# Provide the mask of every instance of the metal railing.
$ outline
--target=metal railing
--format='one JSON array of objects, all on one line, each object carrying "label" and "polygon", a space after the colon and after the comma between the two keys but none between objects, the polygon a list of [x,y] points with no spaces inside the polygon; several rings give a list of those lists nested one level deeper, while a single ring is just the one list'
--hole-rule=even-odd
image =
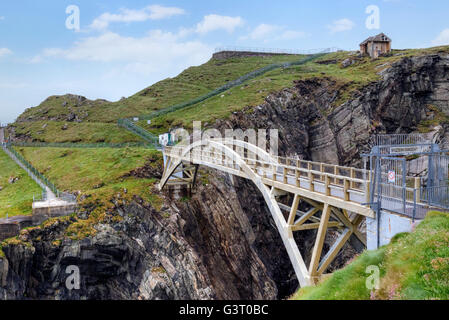
[{"label": "metal railing", "polygon": [[282,54],[297,55],[304,54],[327,53],[336,52],[342,49],[334,47],[329,48],[311,49],[305,49],[307,50],[299,49],[290,49],[268,48],[247,47],[229,46],[225,46],[223,47],[219,47],[215,48],[215,53],[227,51],[230,52],[246,52],[259,53]]},{"label": "metal railing", "polygon": [[157,148],[160,147],[159,142],[159,138],[148,131],[135,124],[134,122],[128,119],[119,119],[118,121],[118,125],[130,131],[139,136],[152,145],[152,146]]},{"label": "metal railing", "polygon": [[[247,81],[255,78],[275,69],[284,67],[285,68],[297,65],[301,65],[318,58],[329,52],[321,52],[300,60],[291,62],[272,64],[244,75],[235,80],[231,81],[220,87],[206,94],[191,100],[152,112],[151,114],[138,116],[137,119],[142,120],[150,120],[166,114],[174,112],[194,105],[216,96],[225,91],[242,84]],[[158,137],[152,134],[148,131],[142,128],[129,119],[118,119],[118,125],[136,134],[151,143],[155,144],[156,147],[161,147],[159,144]]]},{"label": "metal railing", "polygon": [[138,116],[139,120],[150,120],[155,118],[196,104],[204,101],[232,88],[242,84],[247,81],[262,75],[266,73],[275,69],[284,67],[284,68],[296,65],[301,65],[313,60],[325,54],[324,52],[320,54],[316,54],[300,60],[291,62],[281,63],[272,64],[267,66],[251,72],[242,76],[235,80],[231,81],[220,87],[206,94],[191,100],[178,104],[156,111],[155,111],[148,115],[144,115]]},{"label": "metal railing", "polygon": [[374,136],[373,143],[376,146],[389,146],[406,145],[410,145],[429,144],[433,142],[422,134],[415,133],[413,134],[390,134],[378,135]]},{"label": "metal railing", "polygon": [[[68,199],[65,201],[72,202],[76,202],[76,196],[72,195],[68,193],[59,191],[55,185],[46,177],[42,174],[29,162],[18,152],[12,147],[11,143],[2,143],[2,147],[5,151],[7,153],[18,161],[22,164],[23,168],[41,187],[43,191],[41,197],[42,200],[46,200],[49,198],[46,189],[47,188],[52,192],[59,198],[63,200]],[[39,199],[39,196],[35,197]]]},{"label": "metal railing", "polygon": [[449,185],[442,185],[444,186],[424,187],[420,188],[420,199],[424,202],[430,206],[441,207],[439,208],[449,209]]},{"label": "metal railing", "polygon": [[[351,200],[350,192],[356,192],[360,194],[361,202],[365,202],[368,198],[370,181],[368,172],[361,172],[363,169],[358,169],[325,164],[302,160],[286,158],[274,157],[275,161],[271,162],[258,159],[257,155],[253,154],[240,148],[236,148],[236,152],[245,163],[263,178],[276,181],[282,182],[287,185],[292,185],[296,187],[305,188],[316,192],[325,193],[341,198]],[[166,147],[163,152],[168,156],[191,162],[195,162],[200,161],[223,167],[229,168],[238,172],[242,170],[235,159],[229,157],[218,149],[208,150],[203,150],[199,147],[191,150],[185,154],[183,147]],[[341,194],[332,194],[331,188],[340,188]],[[357,172],[368,179],[363,179],[356,178]]]},{"label": "metal railing", "polygon": [[9,143],[13,146],[24,147],[38,147],[61,148],[93,148],[91,149],[100,148],[122,148],[131,147],[150,148],[154,148],[154,144],[144,143],[146,142],[122,143],[57,143],[35,142],[13,142]]}]

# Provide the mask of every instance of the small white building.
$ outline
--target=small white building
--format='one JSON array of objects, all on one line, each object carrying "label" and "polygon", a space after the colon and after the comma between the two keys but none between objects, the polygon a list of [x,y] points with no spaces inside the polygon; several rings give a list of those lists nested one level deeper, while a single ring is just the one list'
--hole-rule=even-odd
[{"label": "small white building", "polygon": [[164,133],[166,134],[159,135],[159,144],[163,146],[166,146],[175,142],[175,136],[173,134],[169,133]]}]

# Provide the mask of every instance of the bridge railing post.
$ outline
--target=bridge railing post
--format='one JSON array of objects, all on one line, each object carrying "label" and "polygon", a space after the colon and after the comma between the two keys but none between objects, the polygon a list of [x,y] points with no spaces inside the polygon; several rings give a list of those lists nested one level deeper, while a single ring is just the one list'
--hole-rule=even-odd
[{"label": "bridge railing post", "polygon": [[287,184],[287,168],[285,167],[283,167],[283,183],[286,184]]},{"label": "bridge railing post", "polygon": [[371,199],[370,190],[370,181],[368,180],[364,182],[365,184],[365,191],[366,203],[370,203]]},{"label": "bridge railing post", "polygon": [[349,201],[350,200],[349,187],[349,181],[346,179],[344,179],[344,199],[345,201]]},{"label": "bridge railing post", "polygon": [[330,196],[330,179],[329,175],[326,174],[325,177],[325,194],[326,196]]},{"label": "bridge railing post", "polygon": [[[354,179],[356,176],[355,170],[356,169],[352,168],[350,170],[350,175],[351,179]],[[351,180],[350,184],[350,188],[353,189],[354,189],[354,181]]]},{"label": "bridge railing post", "polygon": [[334,184],[338,184],[338,178],[337,178],[339,171],[339,169],[337,165],[335,165],[334,168],[334,176],[335,174],[334,180]]}]

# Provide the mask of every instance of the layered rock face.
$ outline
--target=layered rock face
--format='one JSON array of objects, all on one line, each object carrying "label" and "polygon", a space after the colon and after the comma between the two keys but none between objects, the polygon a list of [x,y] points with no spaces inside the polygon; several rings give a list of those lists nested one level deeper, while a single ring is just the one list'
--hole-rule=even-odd
[{"label": "layered rock face", "polygon": [[[222,129],[229,128],[250,128],[279,129],[279,155],[300,156],[307,159],[343,165],[360,165],[360,154],[370,150],[370,137],[377,133],[408,133],[417,130],[419,124],[426,120],[434,120],[438,115],[436,110],[449,116],[449,54],[436,54],[402,59],[380,73],[382,79],[353,94],[352,98],[338,106],[334,106],[345,87],[329,78],[320,78],[297,82],[294,87],[269,96],[265,103],[255,108],[253,113],[246,110],[234,113],[229,120],[218,122],[217,126]],[[447,126],[443,125],[440,136],[447,134]]]},{"label": "layered rock face", "polygon": [[[137,199],[126,205],[117,200],[114,212],[123,217],[123,221],[95,226],[97,235],[80,240],[68,240],[63,236],[70,221],[56,222],[50,226],[23,232],[18,242],[3,247],[6,258],[0,258],[0,299],[275,299],[292,292],[296,287],[293,273],[281,242],[257,193],[247,191],[248,202],[241,203],[236,190],[225,175],[219,178],[211,176],[211,182],[206,186],[201,186],[190,202],[170,201],[159,211]],[[80,290],[69,290],[66,285],[68,275],[66,271],[70,265],[80,268]]]},{"label": "layered rock face", "polygon": [[[70,221],[55,222],[47,227],[24,232],[17,243],[11,243],[3,248],[6,257],[0,259],[0,299],[255,299],[270,299],[283,298],[294,292],[297,286],[293,270],[263,198],[251,182],[214,171],[204,171],[192,197],[176,201],[166,198],[162,210],[157,210],[137,198],[126,204],[116,198],[113,213],[120,215],[123,220],[95,226],[97,234],[80,240],[68,240],[63,236]],[[435,120],[438,116],[436,110],[449,115],[449,56],[442,54],[402,59],[381,73],[382,80],[366,87],[345,103],[335,106],[344,87],[328,77],[296,82],[294,87],[269,96],[265,103],[255,108],[253,113],[245,110],[215,124],[218,129],[237,128],[246,129],[251,128],[278,129],[280,138],[279,154],[347,165],[360,165],[360,153],[369,150],[370,135],[374,133],[413,132],[423,120]],[[67,278],[66,269],[72,265],[80,267],[81,290],[68,290],[65,283]],[[297,241],[307,263],[315,230],[297,234]],[[347,244],[329,270],[341,267],[356,252]],[[149,170],[138,170],[133,174],[161,176]],[[336,234],[328,233],[324,251]],[[446,125],[442,125],[439,135],[447,137]]]}]

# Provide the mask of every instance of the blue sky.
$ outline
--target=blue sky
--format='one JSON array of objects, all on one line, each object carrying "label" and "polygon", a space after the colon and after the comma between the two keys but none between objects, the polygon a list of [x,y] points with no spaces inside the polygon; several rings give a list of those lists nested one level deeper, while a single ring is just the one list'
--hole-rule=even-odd
[{"label": "blue sky", "polygon": [[[48,96],[69,93],[80,94],[92,99],[102,98],[114,101],[132,94],[162,79],[175,76],[189,66],[202,64],[208,60],[216,47],[225,46],[254,47],[292,49],[310,49],[336,47],[348,50],[356,50],[358,44],[368,36],[383,32],[393,38],[393,48],[416,48],[449,44],[449,0],[424,1],[420,0],[324,0],[320,1],[286,0],[269,1],[239,0],[216,1],[212,0],[169,1],[119,0],[102,1],[90,0],[40,0],[21,0],[17,1],[1,1],[0,9],[0,122],[11,122],[28,107],[36,106]],[[66,8],[72,4],[79,8],[80,30],[66,28],[66,19],[71,15],[66,13]],[[372,4],[379,8],[380,29],[368,29],[365,22],[369,16],[365,9]]]}]

